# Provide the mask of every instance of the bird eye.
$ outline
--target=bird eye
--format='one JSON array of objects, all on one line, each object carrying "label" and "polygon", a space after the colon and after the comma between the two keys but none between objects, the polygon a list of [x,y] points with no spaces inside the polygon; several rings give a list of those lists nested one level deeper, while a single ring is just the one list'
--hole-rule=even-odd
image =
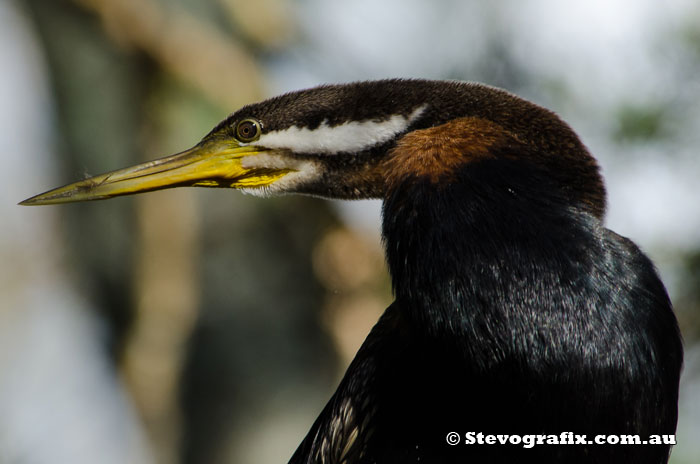
[{"label": "bird eye", "polygon": [[239,141],[247,143],[258,139],[261,133],[261,124],[257,121],[253,119],[244,119],[237,124],[236,129],[236,136]]}]

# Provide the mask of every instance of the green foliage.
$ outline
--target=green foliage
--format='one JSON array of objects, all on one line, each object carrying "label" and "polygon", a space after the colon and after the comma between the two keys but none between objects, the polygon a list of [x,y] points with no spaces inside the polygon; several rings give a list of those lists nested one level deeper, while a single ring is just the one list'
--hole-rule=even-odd
[{"label": "green foliage", "polygon": [[618,110],[617,119],[617,126],[612,135],[614,139],[619,142],[643,142],[668,138],[671,132],[667,122],[667,110],[664,104],[625,104]]}]

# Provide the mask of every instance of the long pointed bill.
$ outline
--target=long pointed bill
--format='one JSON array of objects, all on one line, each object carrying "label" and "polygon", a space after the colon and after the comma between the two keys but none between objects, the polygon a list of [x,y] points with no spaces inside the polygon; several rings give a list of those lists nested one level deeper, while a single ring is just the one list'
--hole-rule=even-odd
[{"label": "long pointed bill", "polygon": [[291,170],[275,169],[246,168],[242,166],[242,158],[250,156],[254,156],[262,152],[259,148],[250,146],[239,146],[233,143],[208,141],[202,143],[184,152],[127,168],[100,175],[51,190],[23,201],[19,205],[43,205],[105,199],[117,196],[183,186],[246,188],[264,187],[286,175]]}]

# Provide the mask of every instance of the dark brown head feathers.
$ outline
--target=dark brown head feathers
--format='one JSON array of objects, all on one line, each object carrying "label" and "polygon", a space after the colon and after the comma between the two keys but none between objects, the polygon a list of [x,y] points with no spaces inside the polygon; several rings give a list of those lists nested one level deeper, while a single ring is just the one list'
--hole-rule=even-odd
[{"label": "dark brown head feathers", "polygon": [[[605,191],[597,164],[571,128],[552,112],[505,91],[479,84],[452,81],[403,80],[394,79],[325,86],[289,93],[241,108],[215,128],[209,136],[227,136],[238,121],[249,117],[261,122],[261,144],[269,133],[290,133],[313,137],[318,129],[318,141],[304,154],[295,149],[295,156],[308,158],[316,164],[318,174],[293,187],[292,191],[334,198],[363,198],[383,196],[388,188],[406,178],[426,178],[432,182],[454,180],[454,171],[468,164],[486,158],[517,160],[543,170],[559,191],[555,193],[601,218],[605,210]],[[348,125],[376,123],[375,129],[393,119],[409,123],[388,138],[377,137],[378,143],[372,143],[373,135],[362,132],[356,140],[367,137],[368,145],[347,143]],[[344,146],[353,146],[353,150],[336,150],[325,154],[324,148],[333,145],[332,135],[344,140]],[[330,134],[334,128],[340,129],[336,134]],[[299,141],[290,137],[290,144]]]}]

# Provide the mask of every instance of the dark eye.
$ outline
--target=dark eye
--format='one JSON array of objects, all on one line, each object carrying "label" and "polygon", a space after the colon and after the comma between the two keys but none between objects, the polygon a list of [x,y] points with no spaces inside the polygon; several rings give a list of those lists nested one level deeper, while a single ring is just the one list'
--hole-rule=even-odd
[{"label": "dark eye", "polygon": [[236,129],[236,136],[239,141],[244,142],[251,142],[258,139],[261,133],[261,126],[259,122],[253,119],[244,119],[237,124]]}]

